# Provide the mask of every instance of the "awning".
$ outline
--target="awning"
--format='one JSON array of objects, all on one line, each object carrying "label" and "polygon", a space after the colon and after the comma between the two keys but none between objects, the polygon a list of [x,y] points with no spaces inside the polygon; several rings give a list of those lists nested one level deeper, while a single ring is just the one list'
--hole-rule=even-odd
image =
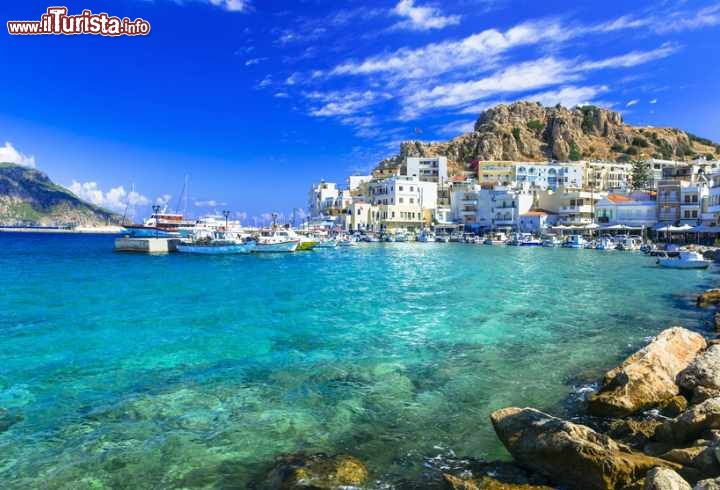
[{"label": "awning", "polygon": [[716,226],[698,225],[699,226],[692,227],[691,232],[698,233],[720,233],[720,226]]},{"label": "awning", "polygon": [[681,226],[677,226],[667,225],[656,228],[656,231],[663,232],[686,232],[694,230],[692,229],[694,228],[689,225],[686,224]]}]

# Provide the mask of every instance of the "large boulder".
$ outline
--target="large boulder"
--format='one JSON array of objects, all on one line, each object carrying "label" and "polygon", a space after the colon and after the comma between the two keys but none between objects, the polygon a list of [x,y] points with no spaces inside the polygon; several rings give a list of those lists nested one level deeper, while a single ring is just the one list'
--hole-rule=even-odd
[{"label": "large boulder", "polygon": [[444,472],[443,476],[448,488],[452,490],[553,490],[553,488],[545,485],[537,485],[530,483],[519,483],[503,481],[489,476],[484,476],[477,478],[458,477]]},{"label": "large boulder", "polygon": [[691,486],[679,475],[674,471],[670,469],[657,467],[650,470],[647,474],[645,478],[644,490],[692,490]]},{"label": "large boulder", "polygon": [[361,461],[349,455],[339,455],[331,456],[323,454],[315,454],[311,455],[292,455],[279,458],[267,479],[267,486],[272,489],[283,490],[305,489],[322,490],[336,490],[360,487],[368,481],[368,471]]},{"label": "large boulder", "polygon": [[629,415],[655,406],[679,394],[680,390],[675,381],[678,374],[688,366],[700,351],[706,347],[706,342],[702,336],[681,327],[673,327],[662,332],[648,345],[626,359],[621,365],[610,371],[604,377],[599,392],[590,396],[588,400],[588,408],[593,415],[621,417]]},{"label": "large boulder", "polygon": [[698,402],[713,396],[720,396],[720,345],[713,344],[695,358],[692,363],[677,376],[677,384],[682,388],[693,393],[693,401]]},{"label": "large boulder", "polygon": [[715,478],[713,479],[708,479],[702,480],[696,483],[692,490],[720,490],[720,478]]},{"label": "large boulder", "polygon": [[703,434],[715,429],[720,429],[720,398],[711,398],[699,404],[694,406],[675,418],[667,421],[662,425],[656,429],[654,437],[659,441],[680,444],[687,443],[697,439]]},{"label": "large boulder", "polygon": [[619,444],[607,436],[599,433],[588,427],[562,420],[531,408],[510,407],[491,413],[491,420],[498,436],[518,464],[548,477],[553,481],[575,488],[606,490],[625,487],[642,478],[652,467],[682,468],[678,464],[632,451],[626,446]]}]

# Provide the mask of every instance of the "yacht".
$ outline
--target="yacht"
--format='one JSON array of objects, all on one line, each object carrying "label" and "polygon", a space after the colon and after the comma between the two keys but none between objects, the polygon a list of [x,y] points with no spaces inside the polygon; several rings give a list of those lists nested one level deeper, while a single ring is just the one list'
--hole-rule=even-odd
[{"label": "yacht", "polygon": [[188,240],[184,240],[177,245],[177,251],[182,253],[205,254],[235,254],[250,253],[255,247],[256,243],[253,241],[242,241],[228,237],[224,232],[218,231],[199,234]]},{"label": "yacht", "polygon": [[584,248],[587,242],[582,235],[573,234],[569,236],[567,240],[561,245],[565,248],[572,248],[579,249]]},{"label": "yacht", "polygon": [[252,252],[261,253],[295,252],[300,244],[300,238],[292,230],[286,229],[272,229],[268,230],[262,230],[257,238],[256,245]]},{"label": "yacht", "polygon": [[702,254],[692,251],[681,251],[677,257],[658,258],[657,263],[660,267],[680,269],[707,269],[712,262],[705,259]]}]

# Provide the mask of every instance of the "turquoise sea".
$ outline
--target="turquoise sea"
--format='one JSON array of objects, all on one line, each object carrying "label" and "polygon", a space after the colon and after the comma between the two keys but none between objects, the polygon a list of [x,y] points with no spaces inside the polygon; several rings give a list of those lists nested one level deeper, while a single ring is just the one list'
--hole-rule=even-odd
[{"label": "turquoise sea", "polygon": [[662,270],[654,267],[654,260],[636,253],[419,243],[363,244],[353,248],[268,256],[199,257],[176,255],[156,256],[113,253],[111,237],[1,234],[0,247],[0,489],[71,489],[248,488],[278,455],[299,452],[351,453],[365,461],[375,480],[400,487],[432,479],[444,459],[506,457],[487,419],[492,410],[509,405],[534,406],[561,415],[573,410],[573,394],[662,329],[675,323],[705,331],[709,314],[693,308],[694,294],[718,281],[716,272]]}]

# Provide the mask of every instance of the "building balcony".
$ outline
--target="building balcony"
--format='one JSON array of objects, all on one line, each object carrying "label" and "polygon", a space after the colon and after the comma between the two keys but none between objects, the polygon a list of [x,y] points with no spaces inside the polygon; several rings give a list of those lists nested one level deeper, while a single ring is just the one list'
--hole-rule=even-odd
[{"label": "building balcony", "polygon": [[589,205],[582,205],[578,206],[578,205],[573,206],[569,205],[561,206],[559,210],[561,214],[564,213],[593,213],[593,206]]},{"label": "building balcony", "polygon": [[503,219],[502,220],[496,219],[492,221],[495,226],[514,226],[516,222],[512,219],[507,220]]}]

